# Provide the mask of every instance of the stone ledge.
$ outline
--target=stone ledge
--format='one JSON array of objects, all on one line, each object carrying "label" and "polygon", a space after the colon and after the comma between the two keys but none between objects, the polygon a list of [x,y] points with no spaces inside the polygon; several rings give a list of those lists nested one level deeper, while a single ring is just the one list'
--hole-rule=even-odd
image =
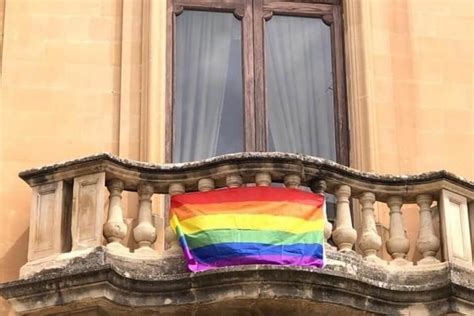
[{"label": "stone ledge", "polygon": [[472,270],[448,264],[439,264],[427,267],[415,267],[404,270],[392,270],[387,266],[378,266],[368,263],[355,254],[328,253],[328,264],[324,269],[263,265],[228,267],[200,273],[190,273],[185,270],[184,263],[179,257],[163,258],[155,261],[134,259],[116,256],[99,247],[82,257],[73,258],[60,268],[46,269],[28,278],[0,285],[0,293],[11,302],[18,311],[23,313],[69,309],[71,304],[98,304],[103,301],[119,310],[129,308],[158,311],[169,308],[184,308],[240,299],[256,302],[267,299],[304,301],[308,304],[336,304],[350,309],[379,313],[401,313],[405,310],[422,306],[424,310],[434,312],[474,311],[474,275]]},{"label": "stone ledge", "polygon": [[267,153],[261,152],[247,152],[241,153],[229,154],[193,162],[169,164],[153,164],[124,159],[108,153],[103,153],[20,172],[19,176],[31,186],[35,186],[51,182],[64,180],[68,181],[78,176],[98,172],[105,172],[107,179],[118,178],[124,182],[125,190],[135,191],[139,182],[148,182],[154,186],[155,193],[168,193],[169,184],[175,182],[184,184],[187,191],[197,191],[197,181],[202,178],[211,177],[216,181],[216,187],[226,186],[224,179],[226,175],[238,173],[248,182],[253,182],[255,174],[263,170],[270,173],[275,181],[282,182],[285,174],[296,174],[301,177],[302,185],[309,185],[316,179],[324,179],[328,182],[328,193],[343,182],[351,187],[353,194],[371,191],[376,193],[378,201],[385,201],[389,197],[395,195],[403,196],[405,203],[416,203],[416,194],[427,193],[436,196],[443,187],[464,196],[470,201],[474,201],[474,182],[468,180],[443,170],[424,173],[416,175],[384,175],[356,170],[336,163],[332,161],[306,155],[276,152]]},{"label": "stone ledge", "polygon": [[361,171],[342,165],[330,160],[302,154],[298,154],[278,152],[247,152],[227,154],[198,161],[179,163],[171,163],[157,164],[132,160],[119,157],[109,153],[105,152],[70,160],[56,163],[26,170],[19,173],[19,176],[26,181],[30,178],[43,174],[57,171],[61,169],[72,167],[79,164],[102,160],[106,160],[117,163],[125,167],[135,169],[140,172],[167,171],[185,171],[193,169],[200,169],[204,167],[222,163],[230,163],[237,162],[248,159],[258,159],[263,161],[269,159],[293,161],[299,161],[303,163],[314,164],[334,169],[345,174],[359,177],[371,181],[390,182],[396,184],[427,182],[445,178],[463,185],[474,190],[474,182],[445,170],[432,171],[413,175],[403,175],[381,174],[370,172]]}]

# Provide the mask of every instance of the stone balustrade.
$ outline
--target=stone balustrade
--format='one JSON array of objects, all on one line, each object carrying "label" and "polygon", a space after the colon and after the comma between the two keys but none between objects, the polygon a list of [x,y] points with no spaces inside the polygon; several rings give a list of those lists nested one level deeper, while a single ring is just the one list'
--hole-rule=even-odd
[{"label": "stone balustrade", "polygon": [[[472,266],[471,241],[469,227],[456,229],[449,224],[463,221],[467,214],[467,205],[474,200],[474,184],[443,171],[411,176],[387,176],[361,172],[329,161],[303,155],[272,153],[244,153],[223,156],[197,162],[155,165],[124,160],[108,154],[97,155],[55,165],[24,171],[20,175],[33,189],[33,206],[31,222],[29,261],[76,250],[105,244],[112,251],[149,258],[180,253],[179,245],[169,227],[155,227],[151,206],[153,194],[167,194],[172,195],[199,190],[203,192],[224,187],[234,188],[249,183],[264,187],[278,182],[290,188],[310,187],[314,192],[324,192],[336,195],[336,216],[334,228],[328,221],[325,228],[325,238],[331,239],[339,252],[352,252],[356,249],[369,261],[381,264],[386,262],[376,255],[382,247],[382,240],[377,231],[374,213],[375,202],[385,203],[390,211],[390,238],[386,242],[387,250],[394,260],[389,263],[399,266],[414,264],[406,260],[410,245],[406,235],[402,210],[404,204],[417,204],[419,209],[419,229],[416,247],[422,258],[416,265],[440,262],[436,257],[441,248],[440,238],[434,232],[432,217],[433,201],[439,206],[444,191],[463,199],[463,204],[455,206],[445,202],[444,208],[438,209],[445,221],[441,226],[453,230],[453,235],[445,235],[446,239],[457,238],[455,243],[443,240],[444,255],[437,256],[449,261],[450,246],[462,242],[462,253],[450,255]],[[123,190],[137,192],[139,205],[137,226],[130,232],[135,241],[137,249],[129,249],[122,243],[130,228],[125,224],[122,197]],[[165,231],[165,238],[170,247],[162,254],[158,254],[152,246],[160,229]],[[42,230],[45,220],[63,225],[60,230]],[[106,216],[102,213],[101,204],[105,197],[104,186],[109,191],[109,198]],[[64,247],[65,241],[72,232],[72,249]],[[354,227],[354,212],[360,212],[358,227]],[[351,208],[352,200],[359,200],[360,210]],[[75,214],[70,222],[69,213]],[[68,205],[73,205],[73,210],[68,210]],[[104,239],[96,236],[103,234]]]},{"label": "stone balustrade", "polygon": [[[102,247],[113,256],[122,257],[131,262],[167,262],[162,258],[179,257],[181,252],[177,238],[165,222],[166,214],[153,214],[152,207],[153,195],[172,195],[195,191],[207,191],[226,187],[233,188],[248,184],[263,186],[279,183],[290,188],[303,188],[314,192],[333,194],[336,199],[336,214],[333,224],[326,220],[325,235],[329,266],[337,260],[351,262],[359,259],[363,265],[377,267],[378,271],[410,271],[425,266],[445,266],[446,262],[472,270],[472,224],[474,220],[474,183],[444,171],[431,172],[412,176],[394,176],[363,172],[326,160],[303,155],[279,153],[237,153],[195,162],[171,164],[152,164],[125,160],[109,154],[101,154],[21,172],[19,176],[33,188],[33,194],[28,256],[28,263],[21,269],[21,278],[28,278],[48,268],[61,266],[60,262],[83,256],[87,249]],[[419,259],[414,262],[407,257],[411,247],[404,224],[407,218],[403,210],[408,203],[410,212],[418,210],[411,218],[420,218],[416,246]],[[127,225],[122,195],[126,191],[138,194],[138,217],[133,221],[134,225]],[[377,232],[375,210],[388,213],[389,238],[385,241]],[[384,242],[389,256],[379,256]],[[124,243],[127,236],[134,239],[134,243]],[[434,228],[440,226],[440,235]],[[157,238],[160,232],[165,240]],[[155,243],[163,243],[158,248]]]}]

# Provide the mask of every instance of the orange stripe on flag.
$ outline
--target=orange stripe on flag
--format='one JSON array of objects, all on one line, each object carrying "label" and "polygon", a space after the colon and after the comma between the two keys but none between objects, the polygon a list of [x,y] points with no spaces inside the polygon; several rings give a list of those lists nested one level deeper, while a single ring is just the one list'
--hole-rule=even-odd
[{"label": "orange stripe on flag", "polygon": [[323,218],[323,209],[314,205],[303,204],[285,201],[279,201],[275,202],[271,201],[249,201],[247,202],[234,202],[220,203],[198,204],[185,204],[172,208],[171,211],[178,216],[179,220],[183,220],[197,216],[217,214],[265,214],[270,215],[295,217],[307,220],[315,220]]}]

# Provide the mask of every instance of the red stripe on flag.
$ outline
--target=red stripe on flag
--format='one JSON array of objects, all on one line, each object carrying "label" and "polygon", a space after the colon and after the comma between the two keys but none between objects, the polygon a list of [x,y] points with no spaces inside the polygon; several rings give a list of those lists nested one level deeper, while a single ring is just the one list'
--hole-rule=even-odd
[{"label": "red stripe on flag", "polygon": [[214,190],[206,192],[197,192],[181,194],[172,196],[171,201],[171,208],[177,208],[185,204],[207,204],[237,202],[262,201],[286,201],[295,203],[311,205],[318,208],[322,206],[324,201],[324,196],[296,189],[271,187],[242,187],[238,188],[233,188]]}]

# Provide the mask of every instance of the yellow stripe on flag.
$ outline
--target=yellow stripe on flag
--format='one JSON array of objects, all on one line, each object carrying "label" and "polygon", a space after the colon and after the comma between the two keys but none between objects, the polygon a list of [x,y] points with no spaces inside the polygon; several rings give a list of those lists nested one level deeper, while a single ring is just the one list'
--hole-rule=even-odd
[{"label": "yellow stripe on flag", "polygon": [[184,234],[192,234],[207,230],[220,229],[263,230],[280,231],[298,234],[322,230],[324,226],[324,219],[309,221],[294,217],[256,214],[219,214],[217,215],[209,215],[197,216],[184,220],[180,222],[174,214],[171,220],[172,227],[175,231],[178,223],[181,229]]}]

